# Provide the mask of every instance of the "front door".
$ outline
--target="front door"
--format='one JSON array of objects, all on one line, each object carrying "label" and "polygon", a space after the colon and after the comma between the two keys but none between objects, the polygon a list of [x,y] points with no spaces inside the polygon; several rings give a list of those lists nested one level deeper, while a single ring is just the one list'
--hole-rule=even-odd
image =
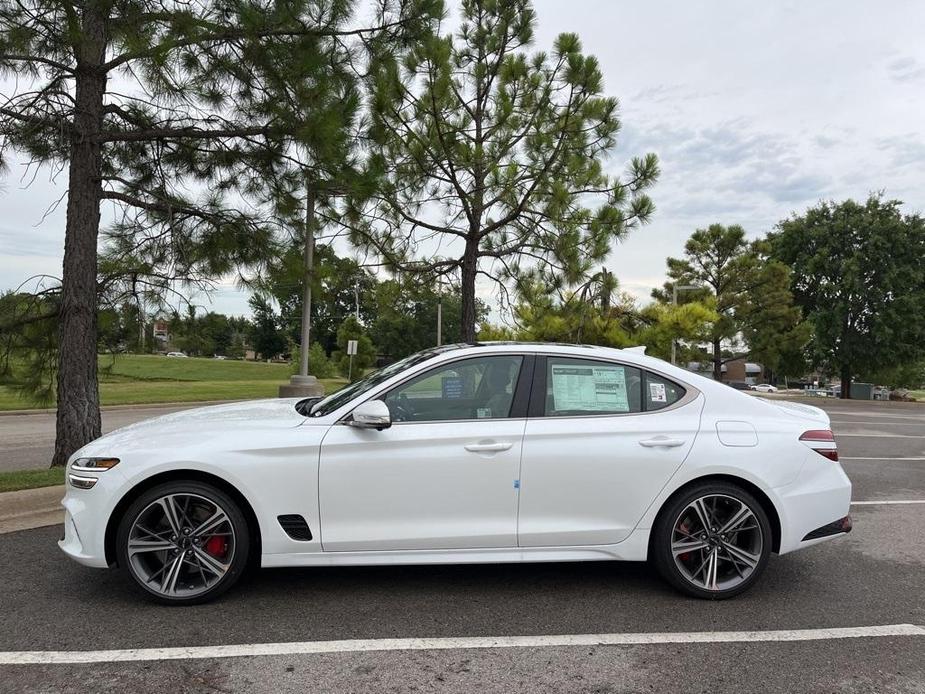
[{"label": "front door", "polygon": [[536,378],[524,440],[519,511],[519,545],[523,547],[615,544],[627,538],[657,495],[684,460],[698,432],[703,400],[674,382],[639,368],[611,362],[551,356],[537,361]]},{"label": "front door", "polygon": [[530,369],[525,366],[532,358],[507,353],[462,359],[440,365],[401,384],[380,398],[388,405],[393,424],[382,431],[355,428],[344,424],[333,425],[322,441],[319,484],[322,546],[325,551],[421,550],[476,548],[508,548],[516,546],[516,482],[522,447]]}]

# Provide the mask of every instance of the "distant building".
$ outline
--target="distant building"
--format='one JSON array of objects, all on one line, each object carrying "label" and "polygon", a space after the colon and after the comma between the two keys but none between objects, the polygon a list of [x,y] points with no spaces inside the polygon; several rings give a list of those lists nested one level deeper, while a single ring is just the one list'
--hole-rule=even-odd
[{"label": "distant building", "polygon": [[[759,383],[764,369],[760,364],[748,362],[744,359],[735,359],[724,363],[721,367],[722,382],[726,383],[733,382],[743,382],[752,385]],[[713,362],[688,362],[686,369],[708,378],[713,378]]]}]

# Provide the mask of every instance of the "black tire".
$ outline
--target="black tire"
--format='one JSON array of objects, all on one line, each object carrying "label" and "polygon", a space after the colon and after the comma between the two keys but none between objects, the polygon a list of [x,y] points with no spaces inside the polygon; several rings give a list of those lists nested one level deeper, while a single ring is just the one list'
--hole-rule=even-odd
[{"label": "black tire", "polygon": [[[689,596],[714,600],[731,598],[749,589],[758,579],[768,563],[773,541],[770,522],[762,506],[752,494],[736,484],[722,481],[709,481],[693,486],[669,500],[660,513],[653,528],[649,553],[651,562],[666,581],[676,589]],[[727,507],[735,510],[732,499],[747,507],[751,512],[755,522],[743,527],[748,529],[736,533],[733,541],[751,543],[748,548],[750,555],[758,557],[754,567],[750,568],[725,549],[726,535],[721,541],[719,534],[708,536],[709,549],[698,549],[680,553],[677,562],[672,547],[672,542],[695,542],[703,536],[692,526],[696,536],[684,536],[684,524],[701,517],[688,507],[704,497],[716,500],[720,508],[713,507],[716,515],[720,515],[720,522],[725,519],[719,513]],[[708,588],[707,575],[698,573],[701,585],[685,571],[689,567],[701,566],[701,560],[709,562],[709,554],[715,549],[719,558],[716,562],[717,570],[728,573],[728,581],[722,584],[716,578],[711,582],[717,588]],[[760,551],[756,550],[755,537],[760,537]]]},{"label": "black tire", "polygon": [[[119,522],[116,538],[116,552],[119,568],[142,594],[158,603],[170,605],[191,605],[211,601],[232,587],[247,570],[251,545],[250,530],[247,520],[239,506],[229,495],[212,485],[195,481],[174,481],[158,485],[141,494],[126,510]],[[161,552],[152,552],[140,555],[142,563],[132,562],[129,555],[129,539],[136,522],[141,514],[157,512],[157,501],[176,494],[178,499],[192,499],[191,515],[195,512],[208,513],[208,502],[224,512],[226,520],[222,521],[222,533],[217,533],[231,538],[230,558],[221,566],[226,567],[221,578],[199,568],[204,564],[195,556],[189,561],[174,558],[183,553],[180,549]],[[148,561],[156,566],[162,556],[164,564],[175,560],[179,567],[178,572],[189,578],[191,590],[195,579],[192,561],[196,561],[198,573],[202,575],[202,590],[191,594],[165,594],[155,582],[147,582],[141,574],[148,568]],[[198,551],[187,543],[188,554]],[[207,587],[207,578],[216,581]],[[227,539],[223,549],[228,552]],[[197,543],[199,550],[204,546]],[[163,535],[165,542],[170,539]]]}]

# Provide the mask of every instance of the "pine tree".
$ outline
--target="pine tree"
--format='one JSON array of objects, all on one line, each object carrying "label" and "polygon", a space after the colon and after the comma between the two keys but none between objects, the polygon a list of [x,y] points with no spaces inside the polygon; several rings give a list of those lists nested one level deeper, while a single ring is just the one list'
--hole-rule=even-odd
[{"label": "pine tree", "polygon": [[[0,72],[28,85],[0,105],[0,161],[7,161],[15,150],[38,164],[68,170],[68,191],[63,269],[58,314],[57,437],[53,464],[63,465],[71,453],[100,434],[97,376],[97,301],[99,287],[126,282],[132,291],[145,282],[163,291],[179,281],[203,283],[242,266],[257,264],[275,256],[274,226],[252,212],[237,194],[264,190],[267,164],[288,156],[293,138],[290,108],[279,96],[279,81],[298,81],[304,91],[329,83],[331,48],[355,40],[379,52],[433,14],[437,0],[383,0],[372,26],[356,26],[350,0],[205,0],[197,4],[164,0],[0,0]],[[98,265],[101,202],[113,201],[122,211],[109,236],[109,256]],[[302,122],[311,130],[313,119],[305,113]],[[319,110],[331,102],[318,98]],[[299,140],[312,140],[302,131]]]},{"label": "pine tree", "polygon": [[612,242],[648,219],[654,207],[643,191],[654,182],[659,169],[654,154],[631,160],[626,179],[606,174],[603,160],[613,152],[620,126],[617,100],[603,95],[603,78],[596,58],[583,54],[577,35],[560,34],[551,53],[525,53],[532,41],[535,15],[529,0],[463,0],[459,28],[453,35],[435,35],[397,59],[379,61],[369,77],[373,101],[370,132],[370,165],[382,176],[382,183],[365,197],[355,198],[355,216],[350,220],[353,240],[392,269],[415,273],[421,282],[451,275],[460,285],[462,337],[469,342],[475,338],[477,275],[501,282],[533,270],[553,281],[577,282],[609,253]]}]

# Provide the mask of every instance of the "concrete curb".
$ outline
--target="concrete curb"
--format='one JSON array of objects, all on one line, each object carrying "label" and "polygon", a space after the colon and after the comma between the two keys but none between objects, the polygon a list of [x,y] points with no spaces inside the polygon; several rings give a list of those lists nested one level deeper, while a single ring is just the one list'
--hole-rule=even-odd
[{"label": "concrete curb", "polygon": [[2,534],[63,523],[64,511],[60,504],[65,492],[64,484],[48,487],[0,493],[0,534]]}]

